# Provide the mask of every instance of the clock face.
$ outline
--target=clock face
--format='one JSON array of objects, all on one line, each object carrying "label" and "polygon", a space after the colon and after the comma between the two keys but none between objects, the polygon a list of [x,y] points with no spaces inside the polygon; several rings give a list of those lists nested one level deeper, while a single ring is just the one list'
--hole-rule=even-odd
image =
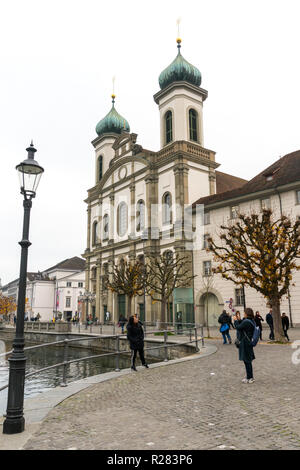
[{"label": "clock face", "polygon": [[127,168],[128,167],[124,166],[120,168],[118,174],[120,180],[125,178],[127,175]]}]

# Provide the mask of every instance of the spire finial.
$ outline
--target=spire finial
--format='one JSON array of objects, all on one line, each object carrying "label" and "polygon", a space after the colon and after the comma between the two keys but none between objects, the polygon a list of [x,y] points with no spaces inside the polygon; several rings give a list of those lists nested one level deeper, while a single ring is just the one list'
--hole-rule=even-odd
[{"label": "spire finial", "polygon": [[115,96],[116,98],[115,91],[115,76],[113,76],[112,79],[112,87],[113,91],[111,96],[112,98],[112,102],[114,106],[115,100]]},{"label": "spire finial", "polygon": [[177,40],[176,40],[178,49],[180,52],[181,43],[182,41],[180,37],[180,27],[181,19],[180,16],[177,20]]}]

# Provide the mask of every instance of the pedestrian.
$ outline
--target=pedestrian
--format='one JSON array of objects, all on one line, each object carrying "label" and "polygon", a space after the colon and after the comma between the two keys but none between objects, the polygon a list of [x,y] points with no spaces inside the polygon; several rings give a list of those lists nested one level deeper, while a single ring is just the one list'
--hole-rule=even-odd
[{"label": "pedestrian", "polygon": [[274,326],[273,321],[272,310],[271,308],[269,312],[266,316],[266,321],[268,324],[270,329],[270,333],[269,338],[270,340],[274,340]]},{"label": "pedestrian", "polygon": [[221,334],[222,332],[223,340],[223,344],[227,344],[227,338],[230,345],[232,342],[229,332],[230,328],[230,325],[232,325],[232,321],[230,316],[227,314],[226,310],[223,310],[222,314],[219,316],[218,321],[221,324],[220,329]]},{"label": "pedestrian", "polygon": [[124,334],[124,327],[126,323],[126,319],[122,313],[119,318],[119,325],[121,328],[121,333]]},{"label": "pedestrian", "polygon": [[252,342],[252,338],[254,331],[255,327],[254,314],[252,308],[246,308],[244,314],[244,318],[245,319],[241,320],[240,315],[236,315],[233,319],[234,321],[234,325],[237,330],[237,340],[239,343],[239,360],[244,362],[246,371],[246,377],[241,381],[244,383],[254,383],[252,362],[255,358]]},{"label": "pedestrian", "polygon": [[254,320],[256,324],[256,326],[258,326],[260,330],[260,340],[262,340],[262,323],[264,320],[260,314],[259,311],[256,311],[255,315]]},{"label": "pedestrian", "polygon": [[282,325],[284,334],[288,341],[290,341],[288,336],[287,332],[289,328],[289,319],[283,311],[282,316]]},{"label": "pedestrian", "polygon": [[130,345],[131,353],[131,368],[133,371],[137,371],[135,364],[137,353],[138,351],[143,367],[149,368],[145,360],[144,353],[144,334],[143,327],[142,323],[138,319],[138,315],[132,315],[129,319],[127,326],[127,337],[129,341]]},{"label": "pedestrian", "polygon": [[14,325],[16,325],[16,321],[17,319],[15,314],[13,318]]}]

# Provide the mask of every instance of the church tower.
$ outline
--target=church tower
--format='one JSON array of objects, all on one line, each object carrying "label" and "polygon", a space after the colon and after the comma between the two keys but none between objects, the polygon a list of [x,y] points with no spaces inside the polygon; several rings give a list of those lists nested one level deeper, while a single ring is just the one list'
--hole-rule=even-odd
[{"label": "church tower", "polygon": [[162,148],[175,141],[190,141],[198,144],[204,147],[203,130],[203,103],[207,97],[207,91],[201,88],[201,73],[197,68],[184,59],[180,52],[181,46],[181,39],[178,37],[177,42],[178,53],[175,59],[159,76],[159,83],[161,90],[153,96],[155,101],[159,106],[160,116],[160,143]]}]

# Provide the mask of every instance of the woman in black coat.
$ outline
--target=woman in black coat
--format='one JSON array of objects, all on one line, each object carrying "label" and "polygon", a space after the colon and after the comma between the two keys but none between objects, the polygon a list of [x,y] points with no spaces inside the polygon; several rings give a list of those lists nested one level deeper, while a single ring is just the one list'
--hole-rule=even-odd
[{"label": "woman in black coat", "polygon": [[137,371],[135,366],[135,362],[138,351],[143,366],[148,368],[144,356],[144,332],[142,323],[138,319],[137,315],[132,315],[129,319],[127,326],[127,337],[130,343],[130,348],[132,352],[131,355],[131,370]]},{"label": "woman in black coat", "polygon": [[253,373],[252,362],[255,358],[253,347],[251,342],[255,327],[254,316],[253,310],[250,308],[246,308],[245,311],[243,320],[241,320],[239,315],[234,317],[234,325],[237,331],[237,339],[240,343],[239,348],[239,360],[243,361],[246,369],[247,377],[242,380],[243,383],[254,383]]}]

